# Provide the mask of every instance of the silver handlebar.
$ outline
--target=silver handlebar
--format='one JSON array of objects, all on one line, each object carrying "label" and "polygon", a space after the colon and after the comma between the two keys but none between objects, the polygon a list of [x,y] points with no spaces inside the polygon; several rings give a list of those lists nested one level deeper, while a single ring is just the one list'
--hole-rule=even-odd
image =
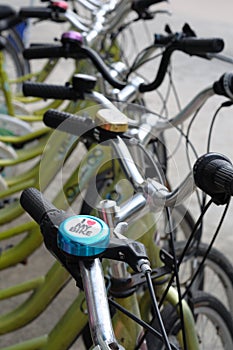
[{"label": "silver handlebar", "polygon": [[154,179],[144,179],[136,166],[127,146],[123,140],[119,138],[111,141],[117,154],[121,161],[123,169],[133,185],[137,189],[137,193],[124,204],[120,207],[115,216],[116,224],[127,219],[131,220],[136,213],[138,218],[138,213],[140,210],[140,215],[144,215],[146,212],[153,211],[160,211],[165,207],[173,207],[180,204],[182,202],[193,193],[195,186],[192,172],[190,172],[182,183],[174,190],[170,192],[164,185]]}]

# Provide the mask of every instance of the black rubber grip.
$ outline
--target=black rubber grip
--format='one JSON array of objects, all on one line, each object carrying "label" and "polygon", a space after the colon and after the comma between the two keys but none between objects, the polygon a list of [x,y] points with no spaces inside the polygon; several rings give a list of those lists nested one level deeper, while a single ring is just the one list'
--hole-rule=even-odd
[{"label": "black rubber grip", "polygon": [[74,101],[80,98],[84,98],[77,91],[72,88],[68,86],[57,85],[53,85],[42,83],[38,83],[24,82],[22,88],[24,96],[29,96],[38,97],[46,99],[50,99],[69,100],[74,100]]},{"label": "black rubber grip", "polygon": [[213,89],[216,94],[230,98],[232,101],[233,99],[233,74],[231,73],[224,73],[219,80],[213,84]]},{"label": "black rubber grip", "polygon": [[92,119],[91,118],[74,115],[73,115],[69,113],[62,112],[55,110],[51,109],[47,111],[46,111],[43,118],[45,125],[54,129],[58,129],[65,132],[78,136],[80,136],[84,134],[93,129],[96,125]]},{"label": "black rubber grip", "polygon": [[37,59],[56,58],[67,57],[67,54],[63,46],[53,45],[40,45],[42,46],[37,45],[33,45],[33,46],[28,48],[24,50],[23,55],[25,59]]},{"label": "black rubber grip", "polygon": [[47,200],[44,197],[40,191],[39,191],[35,188],[28,188],[22,192],[20,199],[20,203],[24,210],[39,224],[40,224],[44,215],[51,211],[60,211]]},{"label": "black rubber grip", "polygon": [[220,38],[214,38],[208,39],[202,38],[204,39],[196,38],[183,38],[183,39],[179,41],[178,48],[180,50],[187,53],[192,55],[196,55],[208,53],[217,53],[223,50],[224,46],[224,41]]},{"label": "black rubber grip", "polygon": [[221,154],[211,152],[204,155],[197,160],[194,166],[193,170],[194,178],[196,185],[209,195],[224,194],[232,196],[233,194],[233,166],[230,160],[225,156]]},{"label": "black rubber grip", "polygon": [[51,8],[41,7],[22,7],[19,12],[19,16],[22,18],[30,18],[47,19],[51,19],[52,17],[52,12],[53,12]]}]

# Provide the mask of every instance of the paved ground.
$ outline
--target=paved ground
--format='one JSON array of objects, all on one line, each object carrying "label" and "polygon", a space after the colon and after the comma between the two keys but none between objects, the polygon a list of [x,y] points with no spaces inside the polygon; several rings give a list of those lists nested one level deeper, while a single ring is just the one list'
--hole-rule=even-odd
[{"label": "paved ground", "polygon": [[[174,31],[179,31],[185,22],[189,23],[199,36],[223,37],[225,41],[225,54],[233,56],[232,32],[232,15],[233,5],[232,0],[214,1],[209,0],[188,2],[183,0],[173,0],[169,5],[163,6],[172,11],[172,16],[158,15],[154,21],[148,24],[152,33],[163,32],[164,25],[168,22]],[[174,58],[174,78],[181,95],[182,106],[189,101],[200,90],[210,85],[226,71],[232,71],[232,65],[215,60],[209,61],[193,58],[177,53]],[[52,328],[56,321],[74,298],[76,291],[73,281],[59,296],[56,300],[40,318],[24,329],[9,335],[0,338],[0,347],[16,343],[24,339],[46,332]],[[45,272],[52,260],[42,247],[30,258],[28,266],[21,266],[17,269],[1,272],[0,279],[1,286],[9,285],[15,280],[28,278]],[[232,107],[225,111],[221,112],[214,129],[214,139],[211,150],[221,152],[233,159],[232,134],[233,126]],[[206,133],[212,116],[215,110],[224,99],[214,97],[201,112],[195,125],[192,137],[200,155],[205,152]],[[40,24],[31,28],[30,41],[51,41],[54,37],[58,37],[67,27],[63,25],[50,25]],[[232,207],[230,207],[227,218],[217,241],[216,246],[224,252],[233,262],[232,253]],[[181,153],[176,159],[175,166],[170,169],[175,185],[185,174],[185,166]],[[216,225],[216,218],[222,209],[218,207],[214,207],[209,215],[204,239],[208,241],[211,236]],[[66,61],[55,77],[63,82],[68,68]],[[145,31],[140,27],[136,27],[139,47],[145,40]],[[29,1],[23,0],[19,4],[18,0],[12,0],[7,2],[15,6],[28,5]],[[145,73],[149,77],[154,76],[156,70],[150,64]],[[156,99],[153,94],[149,94],[148,99],[149,103],[156,108]],[[174,139],[168,139],[171,150],[174,143]],[[73,345],[72,349],[80,349],[82,345],[78,344]],[[191,201],[190,206],[192,212],[197,212]],[[132,50],[132,43],[127,42],[128,49]],[[34,1],[34,5],[40,2]]]}]

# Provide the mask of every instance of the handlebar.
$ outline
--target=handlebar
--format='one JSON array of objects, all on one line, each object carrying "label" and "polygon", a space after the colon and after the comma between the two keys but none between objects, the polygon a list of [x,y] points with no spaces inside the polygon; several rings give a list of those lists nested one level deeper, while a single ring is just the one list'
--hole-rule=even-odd
[{"label": "handlebar", "polygon": [[95,91],[92,91],[95,85],[96,81],[94,77],[88,75],[82,74],[77,74],[72,78],[73,86],[67,85],[52,85],[40,83],[35,83],[27,82],[23,83],[23,91],[26,96],[33,96],[37,97],[39,96],[46,99],[51,98],[58,98],[62,100],[66,99],[70,100],[85,99],[96,102],[107,108],[111,106],[112,110],[117,108],[102,94]]},{"label": "handlebar", "polygon": [[[210,86],[198,93],[178,114],[171,118],[167,120],[158,119],[157,121],[153,121],[149,118],[144,118],[143,123],[147,123],[147,128],[150,127],[150,130],[153,135],[157,135],[161,133],[161,132],[170,128],[175,127],[182,124],[186,120],[207,101],[211,97],[215,94],[226,97],[233,100],[233,73],[225,73],[220,79],[215,82]],[[140,139],[140,142],[145,145],[149,141],[146,134],[143,139]]]},{"label": "handlebar", "polygon": [[[56,56],[60,55],[60,47],[54,44],[54,45],[52,44],[44,46],[43,44],[33,44],[29,49],[25,49],[23,53],[24,58],[27,59],[37,59],[46,58],[44,57],[45,47],[46,49],[47,58],[53,57],[51,56],[54,55],[53,58],[56,58]],[[58,54],[57,51],[57,50],[59,50]],[[42,49],[43,47],[43,51]],[[54,49],[54,53],[53,51]]]},{"label": "handlebar", "polygon": [[[230,161],[225,157],[215,153],[211,153],[200,158],[196,163],[194,167],[194,178],[196,185],[208,194],[212,196],[214,200],[220,204],[225,203],[226,199],[229,195],[233,195],[233,167]],[[192,181],[192,177],[188,176],[181,187],[183,190],[177,189],[170,193],[168,191],[164,186],[160,185],[159,190],[155,187],[158,185],[154,183],[154,181],[146,183],[137,169],[125,143],[117,136],[111,140],[113,146],[120,159],[125,172],[131,180],[133,182],[134,188],[143,188],[144,193],[152,195],[152,201],[157,206],[159,201],[167,206],[173,206],[176,202],[178,198],[178,191],[180,196],[179,201],[187,197],[193,189]],[[62,130],[79,136],[89,131],[91,136],[95,139],[95,133],[94,128],[99,126],[96,123],[88,118],[84,118],[79,116],[74,116],[67,113],[50,110],[44,116],[45,125],[55,128],[57,127]]]},{"label": "handlebar", "polygon": [[113,87],[122,90],[126,85],[126,83],[122,82],[115,78],[113,78],[108,67],[102,59],[97,53],[97,52],[90,48],[86,46],[81,46],[80,40],[74,44],[74,42],[70,42],[66,45],[61,46],[51,45],[51,47],[47,46],[38,46],[25,49],[23,54],[26,59],[30,59],[53,58],[69,58],[80,59],[89,58],[98,70],[102,75]]},{"label": "handlebar", "polygon": [[[233,194],[233,166],[230,160],[223,155],[215,153],[208,153],[198,159],[193,167],[193,176],[196,186],[212,197],[217,204],[224,204]],[[167,188],[156,181],[148,179],[137,185],[141,188],[140,192],[135,195],[119,209],[116,218],[117,222],[128,219],[134,214],[140,211],[149,203],[155,208],[161,210],[164,206],[171,206],[178,205],[188,196],[194,191],[192,177],[192,173],[190,173],[179,187],[173,191],[169,192]],[[38,190],[34,189],[27,189],[21,194],[20,202],[22,206],[32,217],[39,225],[43,221],[48,222],[48,219],[56,225],[67,217],[63,211],[59,210],[46,200]],[[132,159],[127,159],[130,157],[128,152],[126,162],[122,164],[128,175],[133,169],[127,166],[132,163]],[[115,149],[120,148],[123,153],[127,148],[121,139],[121,141]],[[134,173],[130,180],[137,178],[137,168],[134,166]]]},{"label": "handlebar", "polygon": [[[152,134],[156,135],[165,130],[181,124],[196,110],[207,100],[215,94],[227,97],[233,99],[233,73],[226,73],[209,87],[203,90],[198,94],[175,116],[167,120],[163,120],[159,119],[151,124],[150,119],[143,122],[151,126],[151,131],[153,130]],[[74,85],[74,87],[70,86],[49,85],[29,82],[23,83],[23,91],[26,96],[33,96],[45,98],[54,98],[74,100],[80,98],[82,99],[87,98],[106,105],[111,104],[105,97],[105,102],[100,100],[101,94],[96,95],[96,93],[86,94],[87,90],[81,89],[85,82],[84,81]],[[140,81],[138,85],[130,85],[136,95]],[[126,89],[122,89],[119,95],[124,93]],[[127,92],[124,100],[127,101]],[[139,140],[143,143],[144,143],[144,140]],[[79,75],[75,76],[79,78]],[[145,140],[147,140],[146,136]]]},{"label": "handlebar", "polygon": [[[65,233],[71,234],[74,240],[76,235],[72,235],[73,230],[65,229],[65,222],[75,220],[77,225],[77,216],[71,217],[59,210],[49,203],[39,191],[34,188],[28,188],[21,194],[20,202],[22,206],[33,218],[40,226],[41,232],[44,238],[44,243],[47,248],[62,264],[66,268],[76,281],[80,288],[84,288],[87,304],[88,314],[92,316],[89,320],[90,327],[94,343],[96,345],[104,343],[106,348],[111,348],[107,345],[113,345],[116,349],[119,348],[113,331],[107,296],[103,271],[100,260],[93,257],[86,262],[84,257],[77,256],[78,247],[78,243],[71,240],[63,244],[61,240],[67,238]],[[82,216],[79,221],[80,225],[85,220],[100,226],[100,220],[96,221],[95,218]],[[91,232],[94,237],[97,235],[96,232]],[[83,225],[82,228],[84,230],[87,225]],[[86,239],[84,233],[82,238]],[[102,236],[105,233],[101,232]],[[91,230],[87,232],[90,234]]]},{"label": "handlebar", "polygon": [[[154,208],[161,209],[164,205],[169,206],[174,206],[178,200],[181,201],[185,198],[190,195],[193,190],[193,181],[192,176],[188,176],[184,181],[179,189],[175,189],[172,193],[168,192],[167,188],[157,182],[151,181],[146,182],[141,174],[138,170],[128,149],[128,147],[121,138],[119,132],[114,132],[110,133],[104,129],[98,128],[98,123],[92,122],[89,118],[71,115],[69,113],[59,112],[52,110],[48,110],[44,116],[44,121],[47,126],[55,128],[79,136],[85,135],[85,132],[89,132],[89,136],[93,138],[95,141],[99,142],[103,139],[111,142],[119,159],[121,159],[121,164],[125,172],[135,188],[141,188],[144,193],[143,198],[140,198],[140,204],[137,205],[137,210],[145,206],[148,195],[151,196],[151,203],[154,203]],[[123,214],[124,219],[127,217],[125,207],[122,213],[119,211],[119,218]],[[95,128],[97,127],[99,132],[97,134]],[[111,110],[108,111],[111,115]],[[96,134],[98,135],[96,139]]]},{"label": "handlebar", "polygon": [[[97,52],[87,46],[83,45],[80,39],[80,34],[77,40],[71,31],[69,36],[64,33],[61,40],[63,44],[59,46],[53,45],[49,46],[33,47],[29,48],[24,51],[24,56],[26,59],[57,58],[61,57],[78,59],[89,58],[97,69],[112,87],[122,90],[126,85],[126,83],[117,79],[112,76],[108,67]],[[142,83],[138,86],[138,91],[143,93],[144,92],[155,90],[161,85],[167,71],[167,68],[170,62],[170,58],[173,52],[177,50],[181,51],[190,55],[195,55],[204,57],[209,52],[220,52],[224,46],[223,40],[218,38],[207,39],[189,38],[180,38],[176,35],[174,39],[168,45],[163,54],[157,74],[153,82],[148,84]]]}]

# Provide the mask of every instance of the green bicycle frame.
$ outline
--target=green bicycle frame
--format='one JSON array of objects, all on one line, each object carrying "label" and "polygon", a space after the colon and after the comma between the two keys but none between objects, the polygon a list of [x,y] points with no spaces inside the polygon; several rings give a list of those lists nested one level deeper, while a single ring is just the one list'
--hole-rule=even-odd
[{"label": "green bicycle frame", "polygon": [[14,109],[14,107],[12,101],[12,93],[10,87],[7,73],[4,67],[4,54],[2,50],[0,50],[0,87],[3,92],[5,100],[7,106],[7,110],[9,115],[13,116],[15,112]]},{"label": "green bicycle frame", "polygon": [[[18,176],[18,182],[13,184],[9,189],[1,192],[0,198],[6,198],[11,194],[16,193],[24,188],[31,186],[39,188],[42,192],[47,188],[54,177],[62,166],[66,158],[72,150],[74,146],[79,142],[77,137],[60,132],[55,132],[50,139],[45,150],[44,155],[37,165],[24,175]],[[104,151],[100,149],[97,156],[90,151],[85,160],[73,172],[63,189],[58,192],[54,201],[55,205],[64,210],[75,200],[82,190],[88,187],[90,180],[95,177],[102,164],[104,164],[103,171],[109,167],[110,149],[105,147]],[[12,266],[24,260],[28,254],[33,252],[41,242],[38,238],[38,234],[37,229],[34,238],[34,225],[28,224],[22,224],[15,228],[10,228],[0,233],[0,241],[8,239],[16,235],[21,235],[28,231],[27,235],[19,245],[8,249],[2,252],[0,258],[0,269]],[[5,208],[0,209],[0,225],[11,221],[24,212],[18,201],[8,204]],[[25,180],[22,182],[23,176]],[[95,161],[93,164],[93,158]],[[82,176],[79,175],[81,172]]]}]

